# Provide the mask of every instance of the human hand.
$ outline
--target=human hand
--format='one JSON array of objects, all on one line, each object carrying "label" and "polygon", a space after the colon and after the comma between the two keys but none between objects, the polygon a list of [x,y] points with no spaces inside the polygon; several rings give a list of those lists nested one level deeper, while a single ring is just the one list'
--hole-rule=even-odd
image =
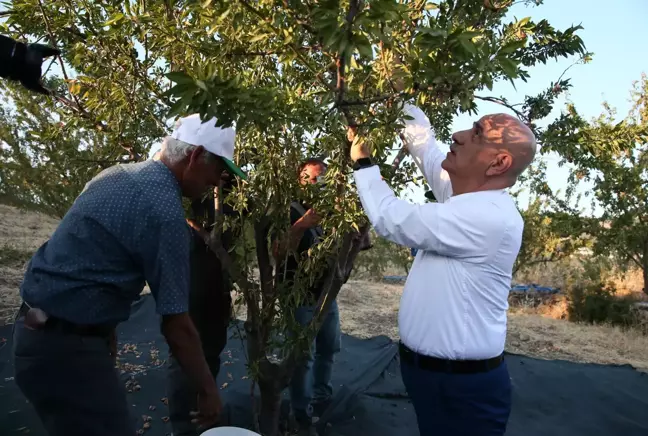
[{"label": "human hand", "polygon": [[321,218],[313,209],[309,209],[300,219],[295,222],[295,226],[300,227],[305,229],[309,229],[318,225],[321,220]]},{"label": "human hand", "polygon": [[208,428],[217,423],[220,417],[222,409],[222,404],[219,392],[214,385],[213,389],[198,394],[197,402],[198,410],[199,411],[191,412],[192,419],[192,423],[196,424],[202,428]]},{"label": "human hand", "polygon": [[364,141],[361,137],[357,135],[357,129],[355,128],[349,127],[347,133],[347,138],[352,141],[350,153],[351,160],[354,162],[361,158],[366,158],[371,156],[365,145]]},{"label": "human hand", "polygon": [[200,237],[204,240],[206,244],[209,244],[209,239],[210,237],[209,232],[206,231],[200,224],[193,220],[189,219],[186,220],[186,221],[190,227],[196,231]]}]

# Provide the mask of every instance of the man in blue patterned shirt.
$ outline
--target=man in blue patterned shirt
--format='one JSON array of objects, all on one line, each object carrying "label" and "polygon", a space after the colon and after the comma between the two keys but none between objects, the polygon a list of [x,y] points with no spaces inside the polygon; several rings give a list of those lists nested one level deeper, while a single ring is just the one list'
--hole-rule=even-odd
[{"label": "man in blue patterned shirt", "polygon": [[16,383],[35,408],[50,436],[74,435],[121,436],[135,434],[134,422],[130,417],[124,391],[114,367],[114,351],[110,345],[117,324],[129,318],[131,303],[138,299],[144,284],[148,283],[162,319],[161,328],[172,353],[197,388],[198,394],[198,421],[207,426],[216,421],[221,408],[219,393],[204,357],[199,337],[188,313],[190,236],[182,204],[182,197],[197,198],[211,186],[218,185],[223,169],[243,177],[242,172],[231,162],[234,146],[234,130],[217,128],[215,119],[202,123],[197,114],[181,119],[181,124],[164,142],[160,160],[117,166],[105,170],[87,184],[48,242],[41,246],[30,261],[21,289],[22,303],[14,332]]}]

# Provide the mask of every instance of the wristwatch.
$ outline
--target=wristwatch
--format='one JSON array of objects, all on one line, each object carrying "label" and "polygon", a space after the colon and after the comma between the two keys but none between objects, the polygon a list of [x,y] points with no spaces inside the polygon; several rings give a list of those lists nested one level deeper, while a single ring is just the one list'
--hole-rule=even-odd
[{"label": "wristwatch", "polygon": [[363,158],[359,158],[354,164],[352,168],[355,171],[373,166],[375,165],[371,158],[367,157]]}]

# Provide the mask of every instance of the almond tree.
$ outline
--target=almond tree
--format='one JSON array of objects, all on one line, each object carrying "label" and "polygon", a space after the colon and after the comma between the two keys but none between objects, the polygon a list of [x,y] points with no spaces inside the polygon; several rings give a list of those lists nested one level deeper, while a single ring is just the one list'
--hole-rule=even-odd
[{"label": "almond tree", "polygon": [[[452,117],[461,112],[476,113],[476,100],[492,101],[513,109],[542,136],[544,132],[534,122],[547,116],[555,97],[570,85],[561,78],[540,96],[527,98],[521,108],[489,93],[496,81],[527,80],[531,66],[558,58],[585,55],[584,45],[577,33],[579,25],[558,31],[545,20],[504,20],[513,0],[470,1],[314,0],[160,1],[16,0],[7,7],[4,31],[33,41],[37,39],[65,49],[47,74],[56,92],[50,105],[57,116],[39,121],[43,124],[62,123],[68,131],[86,132],[97,160],[142,160],[152,143],[169,132],[170,118],[196,111],[206,118],[216,116],[222,126],[235,123],[237,130],[237,161],[248,169],[250,177],[226,198],[240,214],[237,220],[222,221],[225,226],[241,226],[243,237],[229,254],[220,245],[218,232],[214,233],[210,244],[234,279],[248,313],[245,327],[251,374],[260,388],[261,400],[258,423],[263,434],[277,434],[280,395],[351,268],[368,227],[351,183],[348,151],[354,135],[369,143],[386,179],[399,192],[412,177],[414,168],[396,134],[402,126],[401,103],[409,99],[424,107],[440,140],[449,141]],[[272,237],[280,237],[287,229],[289,204],[295,197],[310,201],[325,217],[322,224],[326,237],[310,251],[296,275],[300,278],[290,290],[278,286],[269,247]],[[297,166],[305,156],[325,156],[329,163],[325,189],[304,194],[297,181]],[[328,272],[313,323],[303,330],[293,320],[293,309],[304,302],[307,288],[325,268]],[[21,140],[11,156],[30,155],[35,141]],[[22,120],[5,116],[0,122],[22,130]],[[27,115],[37,110],[19,105],[8,112]],[[540,0],[525,0],[522,7],[540,4]],[[51,149],[37,159],[58,153]],[[74,153],[87,147],[79,143]]]},{"label": "almond tree", "polygon": [[[648,103],[648,79],[645,74],[635,84],[631,94],[634,104],[629,114],[619,122],[615,110],[604,102],[604,113],[590,122],[581,116],[574,105],[569,105],[561,117],[554,125],[555,130],[546,133],[553,137],[550,148],[561,154],[562,162],[570,165],[569,183],[573,188],[582,182],[589,182],[592,188],[584,194],[592,200],[593,217],[585,220],[585,230],[595,239],[594,252],[605,256],[615,255],[622,265],[636,267],[643,272],[644,292],[648,293]],[[562,208],[569,206],[563,203]]]}]

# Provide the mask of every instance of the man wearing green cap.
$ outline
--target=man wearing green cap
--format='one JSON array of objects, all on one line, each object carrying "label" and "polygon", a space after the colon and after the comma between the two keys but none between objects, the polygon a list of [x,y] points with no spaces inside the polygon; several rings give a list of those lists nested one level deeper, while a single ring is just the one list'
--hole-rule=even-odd
[{"label": "man wearing green cap", "polygon": [[[189,314],[199,334],[206,360],[215,381],[220,370],[220,355],[227,342],[227,330],[230,318],[231,298],[231,281],[216,255],[210,249],[207,242],[209,234],[215,223],[215,204],[213,192],[191,202],[190,217],[187,221],[191,229],[192,240],[190,269],[191,273],[189,300]],[[182,123],[165,142],[158,158],[163,159],[167,156],[183,155],[182,150],[189,148],[194,144],[201,145],[220,158],[229,173],[245,179],[245,174],[231,162],[233,151],[233,129],[222,129],[217,136],[206,129],[195,115],[182,120]],[[169,400],[169,416],[174,436],[196,436],[201,433],[192,420],[191,412],[196,408],[197,391],[188,374],[183,371],[179,361],[172,354],[167,376],[167,396]],[[221,180],[221,194],[224,198],[233,185],[233,177],[226,177]],[[231,239],[231,230],[221,234],[221,242],[227,250]],[[220,201],[222,214],[234,213],[232,208]]]},{"label": "man wearing green cap", "polygon": [[182,204],[182,196],[197,200],[211,187],[219,186],[223,170],[239,175],[243,174],[232,162],[235,132],[232,128],[218,129],[215,118],[203,123],[196,114],[181,120],[173,135],[165,139],[160,159],[112,167],[102,172],[88,183],[65,216],[52,236],[35,254],[29,264],[20,290],[23,302],[16,320],[14,335],[15,380],[40,417],[50,436],[91,434],[105,436],[119,436],[136,433],[124,390],[114,366],[114,333],[116,325],[129,319],[132,302],[138,299],[145,283],[149,284],[161,321],[161,328],[174,358],[197,390],[196,419],[202,426],[210,426],[217,422],[222,407],[218,389],[204,356],[199,335],[189,315],[190,263],[190,234]]}]

